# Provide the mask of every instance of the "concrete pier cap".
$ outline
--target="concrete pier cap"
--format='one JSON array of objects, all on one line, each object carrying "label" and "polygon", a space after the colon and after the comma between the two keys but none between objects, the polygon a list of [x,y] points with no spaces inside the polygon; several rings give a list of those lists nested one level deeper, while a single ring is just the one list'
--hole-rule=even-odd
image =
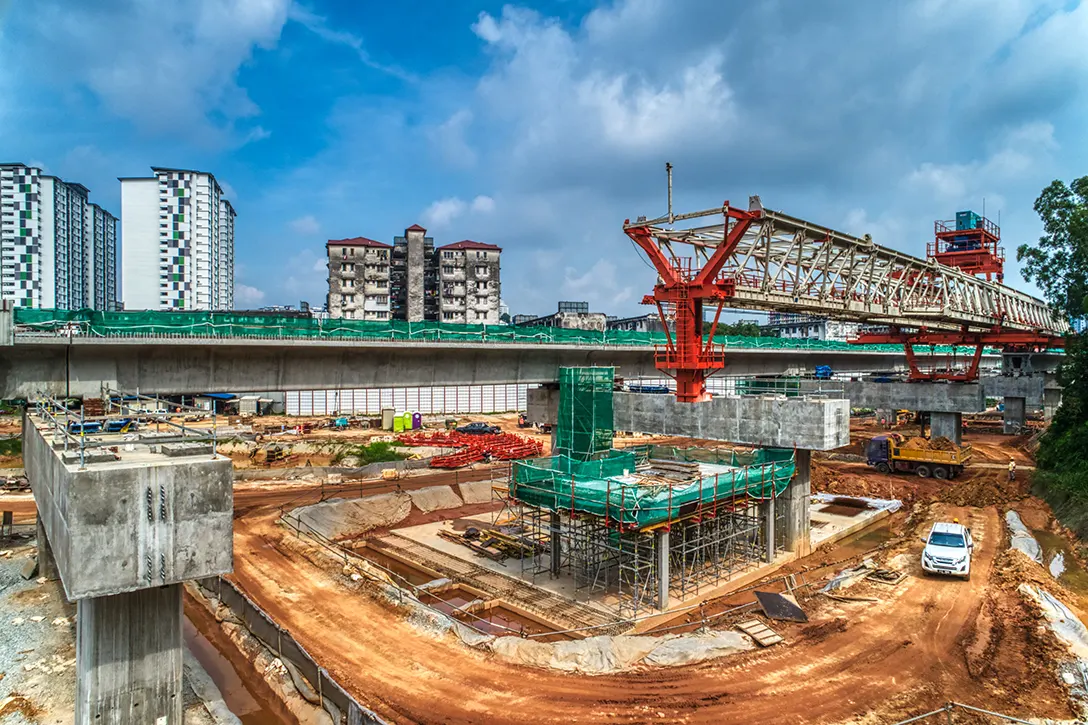
[{"label": "concrete pier cap", "polygon": [[719,396],[703,403],[680,403],[671,395],[618,392],[613,397],[614,426],[616,430],[724,441],[744,445],[824,451],[849,445],[849,400],[840,399],[776,396]]}]

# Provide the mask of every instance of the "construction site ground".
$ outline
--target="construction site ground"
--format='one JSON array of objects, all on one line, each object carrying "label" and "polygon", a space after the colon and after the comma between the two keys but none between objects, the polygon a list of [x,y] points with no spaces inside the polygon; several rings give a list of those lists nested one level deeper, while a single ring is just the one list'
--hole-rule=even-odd
[{"label": "construction site ground", "polygon": [[[843,495],[901,499],[905,507],[868,528],[783,567],[772,577],[796,574],[814,583],[869,556],[909,574],[895,587],[866,582],[849,589],[848,596],[877,601],[836,601],[816,593],[814,586],[797,591],[809,623],[769,623],[785,640],[784,644],[690,666],[642,669],[615,675],[576,675],[511,664],[485,652],[421,631],[387,603],[350,589],[341,568],[303,554],[307,541],[276,522],[283,510],[323,499],[403,491],[491,478],[488,466],[450,472],[425,471],[397,481],[370,480],[332,486],[320,480],[254,481],[235,484],[235,583],[299,641],[350,693],[392,723],[557,723],[584,722],[794,723],[891,722],[956,700],[1023,717],[1073,718],[1074,712],[1055,668],[1063,653],[1016,590],[1022,581],[1042,582],[1083,617],[1088,610],[1088,580],[1074,540],[1055,522],[1047,504],[1028,494],[1031,458],[1023,449],[1026,438],[970,433],[964,440],[976,449],[976,461],[962,477],[948,483],[909,475],[882,475],[855,459],[876,426],[857,425],[848,448],[813,460],[813,490]],[[954,518],[972,527],[977,547],[970,581],[922,575],[918,562],[923,536],[932,522]],[[1008,508],[1016,509],[1047,551],[1064,551],[1068,571],[1056,582],[1039,566],[1006,551],[1008,539],[1001,517]],[[705,619],[752,600],[751,589],[707,601],[699,611],[678,615],[665,624],[693,630]],[[34,520],[30,494],[0,494],[0,509],[16,511],[16,521]],[[413,526],[467,514],[461,511],[415,512],[398,526]],[[1012,456],[1025,473],[1008,483],[1004,467]],[[727,616],[713,626],[727,629],[737,623]]]},{"label": "construction site ground", "polygon": [[[301,555],[305,542],[276,522],[282,502],[273,491],[243,498],[236,524],[234,580],[313,654],[353,695],[393,723],[558,723],[581,722],[802,723],[889,722],[956,700],[1024,717],[1072,718],[1074,713],[1055,669],[1062,652],[1015,589],[1025,578],[1050,576],[1039,566],[1036,572],[1008,552],[1002,514],[1010,507],[1019,511],[1030,528],[1052,535],[1074,563],[1069,573],[1050,585],[1081,615],[1088,610],[1088,593],[1074,548],[1043,502],[1029,495],[1025,476],[1010,484],[1000,467],[978,466],[952,483],[877,473],[860,462],[816,459],[813,490],[904,500],[905,508],[868,529],[787,565],[773,576],[804,572],[805,581],[817,581],[868,556],[904,570],[909,576],[895,587],[866,582],[849,590],[849,596],[877,601],[835,601],[807,588],[797,592],[809,623],[771,623],[786,640],[781,645],[691,666],[638,670],[615,675],[584,676],[509,664],[488,653],[419,630],[386,603],[349,589],[339,567],[315,565],[320,558]],[[932,522],[956,518],[971,527],[977,544],[970,581],[922,575],[918,561],[924,535]],[[998,463],[1012,456],[1029,464],[1021,439],[986,435],[970,442]],[[750,590],[707,602],[700,614],[703,618],[752,598]],[[691,612],[673,621],[699,626]],[[858,442],[873,432],[857,430]],[[714,626],[733,626],[727,618]]]}]

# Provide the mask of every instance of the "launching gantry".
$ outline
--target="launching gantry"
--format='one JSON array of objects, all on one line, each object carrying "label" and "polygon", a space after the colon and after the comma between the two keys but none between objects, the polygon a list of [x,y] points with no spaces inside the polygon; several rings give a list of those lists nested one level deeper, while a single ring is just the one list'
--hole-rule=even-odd
[{"label": "launching gantry", "polygon": [[[764,208],[758,196],[752,196],[747,210],[731,206],[727,200],[720,208],[625,223],[624,232],[647,254],[660,277],[652,295],[647,295],[642,303],[656,305],[666,331],[667,343],[657,348],[656,367],[676,379],[678,400],[694,403],[708,399],[705,379],[725,365],[725,347],[712,342],[721,313],[725,307],[792,312],[855,321],[886,330],[865,333],[853,342],[904,344],[913,379],[971,380],[977,378],[979,359],[984,346],[998,346],[1008,350],[1042,350],[1059,344],[1068,327],[1045,302],[995,281],[985,280],[932,258],[924,260],[873,243],[869,237],[859,238]],[[914,352],[914,345],[971,345],[976,349],[965,371],[922,372]],[[704,307],[714,308],[713,322],[705,330]],[[691,256],[681,256],[676,250],[691,247]]]}]

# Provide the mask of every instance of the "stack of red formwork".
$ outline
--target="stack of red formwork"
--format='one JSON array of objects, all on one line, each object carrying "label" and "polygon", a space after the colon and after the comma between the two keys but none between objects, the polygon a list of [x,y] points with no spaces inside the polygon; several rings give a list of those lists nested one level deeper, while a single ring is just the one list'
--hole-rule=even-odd
[{"label": "stack of red formwork", "polygon": [[514,460],[539,456],[542,452],[542,444],[538,441],[507,433],[476,435],[461,434],[454,431],[404,434],[398,437],[399,441],[407,445],[422,446],[455,447],[460,449],[453,453],[433,458],[430,465],[434,468],[455,468],[471,464],[489,457],[498,460]]}]

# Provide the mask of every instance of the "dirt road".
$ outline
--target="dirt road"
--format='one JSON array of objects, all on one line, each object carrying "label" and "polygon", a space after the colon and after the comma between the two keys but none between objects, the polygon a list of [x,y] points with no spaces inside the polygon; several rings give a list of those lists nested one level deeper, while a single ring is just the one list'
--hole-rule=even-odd
[{"label": "dirt road", "polygon": [[[1003,626],[996,613],[1017,610],[1016,596],[993,584],[994,560],[1003,535],[997,510],[934,505],[931,518],[957,517],[972,527],[977,543],[971,581],[922,577],[916,562],[922,545],[916,538],[901,543],[912,576],[894,589],[884,591],[880,603],[839,603],[815,597],[806,604],[816,625],[844,618],[843,626],[787,629],[788,645],[700,665],[599,677],[573,676],[506,664],[456,643],[424,636],[378,602],[343,589],[333,573],[323,571],[280,544],[285,534],[268,514],[241,518],[235,525],[235,578],[242,588],[283,625],[359,699],[396,723],[618,723],[677,722],[700,723],[833,723],[872,713],[883,719],[918,712],[951,699],[984,704],[1017,715],[1069,717],[1063,694],[1050,677],[1039,677],[1038,665],[1028,655],[1028,627]],[[982,676],[969,670],[965,646],[984,652],[995,664]]]}]

